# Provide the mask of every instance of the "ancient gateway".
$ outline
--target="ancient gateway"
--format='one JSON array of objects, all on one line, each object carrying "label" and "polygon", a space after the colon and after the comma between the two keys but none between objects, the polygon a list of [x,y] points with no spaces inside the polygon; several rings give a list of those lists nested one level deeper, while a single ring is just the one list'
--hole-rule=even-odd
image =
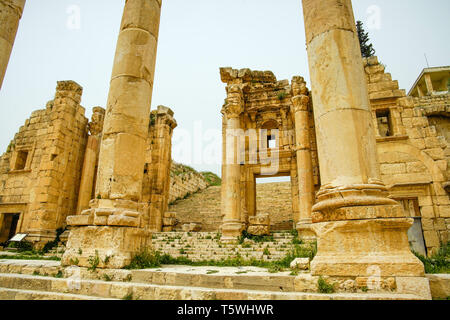
[{"label": "ancient gateway", "polygon": [[[286,176],[291,178],[292,226],[304,241],[317,240],[318,251],[311,263],[311,275],[347,279],[372,277],[374,266],[383,282],[396,282],[396,287],[426,294],[429,287],[422,264],[410,250],[410,244],[418,251],[430,255],[448,240],[450,209],[448,173],[450,99],[448,91],[449,68],[425,69],[408,96],[375,57],[362,60],[356,31],[351,0],[303,0],[303,5],[311,86],[310,90],[302,76],[294,76],[291,81],[278,81],[272,72],[244,69],[220,68],[220,78],[226,85],[226,99],[221,111],[223,119],[223,152],[221,202],[222,223],[217,226],[224,243],[235,242],[244,230],[255,235],[270,234],[270,212],[264,215],[257,214],[256,178]],[[129,264],[135,254],[152,247],[152,232],[173,231],[177,219],[168,208],[174,183],[171,174],[172,133],[177,124],[172,109],[162,106],[150,111],[162,0],[126,0],[123,14],[106,109],[95,107],[90,121],[84,117],[85,110],[80,104],[83,88],[73,81],[58,81],[54,99],[44,109],[34,112],[17,134],[0,161],[0,242],[6,241],[17,232],[25,232],[37,248],[54,239],[58,229],[68,226],[70,231],[62,264],[69,267],[76,259],[79,267],[88,267],[90,256],[99,255],[99,268],[119,269]],[[0,40],[0,82],[4,76],[25,0],[0,0],[1,27]]]}]

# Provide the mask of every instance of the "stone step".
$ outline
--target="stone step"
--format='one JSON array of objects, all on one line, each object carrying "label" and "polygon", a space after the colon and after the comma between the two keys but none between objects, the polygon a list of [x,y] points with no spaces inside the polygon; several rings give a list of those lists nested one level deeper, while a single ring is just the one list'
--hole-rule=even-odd
[{"label": "stone step", "polygon": [[6,288],[0,288],[0,300],[117,300],[112,298],[106,299],[102,298],[83,295],[71,294],[62,293],[54,292],[50,292],[30,290],[25,290]]},{"label": "stone step", "polygon": [[29,292],[22,298],[33,298],[34,293],[43,300],[52,296],[56,299],[61,298],[78,297],[88,299],[95,298],[120,299],[155,300],[370,300],[415,300],[419,298],[415,295],[407,294],[377,293],[378,294],[345,293],[325,294],[301,292],[283,292],[237,289],[209,288],[195,286],[191,287],[185,285],[181,286],[164,285],[129,282],[118,282],[82,279],[70,281],[64,279],[16,274],[0,274],[0,287],[7,293],[15,290],[14,298],[21,298],[19,292]]}]

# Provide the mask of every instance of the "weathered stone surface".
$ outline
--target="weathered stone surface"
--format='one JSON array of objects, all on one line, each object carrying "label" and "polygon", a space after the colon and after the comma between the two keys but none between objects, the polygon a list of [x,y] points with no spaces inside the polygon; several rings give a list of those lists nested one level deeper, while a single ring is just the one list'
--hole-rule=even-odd
[{"label": "weathered stone surface", "polygon": [[249,223],[252,225],[270,225],[270,219],[269,214],[257,214],[259,215],[249,217]]},{"label": "weathered stone surface", "polygon": [[247,232],[250,234],[260,236],[265,235],[269,235],[270,233],[270,226],[266,225],[251,225],[253,226],[249,226]]},{"label": "weathered stone surface", "polygon": [[74,227],[71,229],[71,233],[67,244],[67,248],[62,259],[62,264],[66,266],[73,265],[74,261],[78,262],[78,266],[91,267],[96,263],[98,268],[115,268],[119,269],[124,267],[131,262],[133,255],[151,245],[151,233],[140,228],[103,226]]},{"label": "weathered stone surface", "polygon": [[0,3],[0,89],[1,89],[4,78],[9,60],[12,50],[21,17],[22,15],[26,0],[2,0]]},{"label": "weathered stone surface", "polygon": [[183,231],[188,232],[197,232],[201,231],[202,227],[200,224],[196,223],[186,223],[188,224],[183,224],[182,229]]},{"label": "weathered stone surface", "polygon": [[438,299],[447,299],[450,295],[450,275],[448,274],[427,274],[426,276],[429,281],[431,292],[432,297]]},{"label": "weathered stone surface", "polygon": [[297,258],[291,262],[290,267],[292,269],[304,270],[308,270],[310,261],[309,258]]}]

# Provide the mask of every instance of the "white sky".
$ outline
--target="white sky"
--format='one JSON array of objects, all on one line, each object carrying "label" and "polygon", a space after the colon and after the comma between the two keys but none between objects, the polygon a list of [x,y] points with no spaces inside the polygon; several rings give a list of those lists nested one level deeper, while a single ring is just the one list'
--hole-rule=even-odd
[{"label": "white sky", "polygon": [[[305,42],[301,0],[163,0],[160,34],[152,109],[161,104],[173,108],[179,126],[176,131],[188,130],[197,141],[192,160],[179,159],[199,170],[209,170],[220,174],[220,163],[208,164],[195,152],[207,146],[206,136],[202,146],[194,135],[194,122],[200,123],[203,130],[221,130],[221,108],[225,97],[224,84],[220,82],[219,67],[247,68],[273,71],[279,80],[291,79],[294,74],[304,76],[310,87]],[[0,95],[0,153],[5,150],[16,132],[34,110],[44,108],[47,101],[53,99],[57,80],[74,80],[84,87],[82,104],[86,109],[86,116],[90,117],[92,107],[106,105],[113,60],[124,0],[27,0],[14,48]],[[386,65],[393,78],[399,80],[400,87],[408,91],[426,64],[424,56],[426,52],[430,66],[449,65],[450,0],[378,0],[353,0],[355,17],[365,23],[380,60]],[[78,9],[80,13],[80,25],[73,24]]]}]

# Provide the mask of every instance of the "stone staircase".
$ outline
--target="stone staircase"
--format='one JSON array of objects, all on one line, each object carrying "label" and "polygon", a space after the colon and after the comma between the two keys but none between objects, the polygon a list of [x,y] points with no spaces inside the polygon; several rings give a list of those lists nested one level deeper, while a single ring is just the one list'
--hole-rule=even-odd
[{"label": "stone staircase", "polygon": [[[219,230],[223,217],[221,213],[221,186],[213,186],[189,196],[185,199],[179,200],[169,206],[169,212],[176,212],[176,218],[180,221],[175,230],[182,230],[182,225],[191,222],[200,224],[202,227],[201,231],[208,232],[213,232]],[[257,208],[258,213],[269,213],[271,220],[271,229],[274,231],[293,230],[292,201],[292,197],[291,186],[289,182],[282,182],[280,183],[271,183],[257,184]]]},{"label": "stone staircase", "polygon": [[272,274],[263,269],[254,267],[229,267],[225,268],[213,267],[165,266],[157,269],[135,270],[103,270],[99,269],[92,271],[74,266],[66,268],[61,267],[57,261],[0,260],[0,300],[97,300],[108,299],[141,300],[415,300],[424,298],[409,292],[403,293],[381,292],[364,292],[360,290],[327,294],[318,293],[317,286],[318,277],[314,277],[307,273],[302,273],[296,276],[283,272]]},{"label": "stone staircase", "polygon": [[[213,260],[218,261],[239,256],[247,260],[254,259],[269,261],[279,260],[283,258],[295,248],[293,242],[294,236],[289,232],[277,232],[272,234],[274,241],[262,242],[257,242],[247,239],[241,244],[235,244],[225,243],[220,240],[220,234],[212,232],[173,232],[169,233],[154,233],[152,242],[154,250],[167,254],[175,258],[180,257],[184,257],[194,261],[198,261]],[[304,247],[309,247],[309,244],[305,244]]]},{"label": "stone staircase", "polygon": [[176,227],[177,230],[181,230],[183,224],[192,222],[200,224],[202,227],[202,231],[210,232],[218,230],[222,222],[221,205],[221,186],[213,186],[189,196],[185,199],[176,201],[173,205],[169,206],[169,212],[176,212],[176,217],[180,223]]}]

